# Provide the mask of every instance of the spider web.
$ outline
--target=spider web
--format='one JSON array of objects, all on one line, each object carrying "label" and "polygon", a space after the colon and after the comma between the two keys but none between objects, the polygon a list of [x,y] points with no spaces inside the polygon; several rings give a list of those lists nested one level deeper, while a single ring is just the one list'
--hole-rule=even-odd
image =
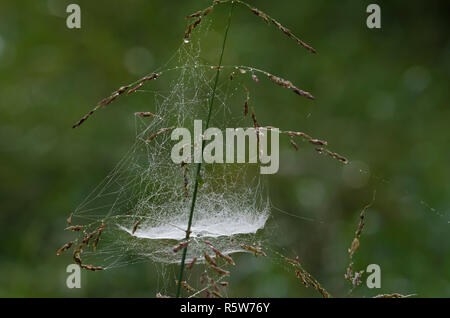
[{"label": "spider web", "polygon": [[[181,253],[175,253],[172,249],[185,239],[195,179],[196,163],[188,164],[183,167],[171,161],[171,151],[175,142],[171,140],[170,131],[160,134],[149,142],[148,137],[164,128],[185,127],[192,131],[194,119],[206,119],[216,67],[202,63],[199,57],[200,49],[199,44],[190,43],[182,45],[172,59],[160,73],[162,79],[170,84],[167,92],[152,92],[155,104],[142,111],[152,110],[156,118],[144,118],[135,114],[136,134],[134,145],[107,177],[95,188],[73,213],[73,224],[84,225],[84,234],[93,231],[103,223],[107,224],[95,251],[91,249],[82,252],[83,262],[99,265],[106,269],[147,260],[168,264],[181,262]],[[243,251],[239,243],[254,243],[269,217],[270,205],[256,164],[203,164],[191,231],[191,238],[187,252],[187,261],[197,258],[202,261],[204,251],[212,251],[203,241],[207,240],[226,255]],[[223,80],[217,89],[211,122],[211,126],[223,130],[227,127],[244,127],[242,109],[236,110],[230,109],[235,97],[242,98],[242,89],[235,81]],[[195,142],[191,148],[199,147]]]}]

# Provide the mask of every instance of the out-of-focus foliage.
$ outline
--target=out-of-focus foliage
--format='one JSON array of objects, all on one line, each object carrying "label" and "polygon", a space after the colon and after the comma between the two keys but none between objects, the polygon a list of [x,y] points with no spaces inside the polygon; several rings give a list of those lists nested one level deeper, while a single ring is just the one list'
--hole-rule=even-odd
[{"label": "out-of-focus foliage", "polygon": [[[353,163],[345,168],[338,162],[316,154],[312,147],[302,143],[298,153],[293,150],[285,138],[282,142],[280,172],[270,178],[271,198],[275,208],[269,225],[274,244],[289,257],[299,256],[306,268],[334,295],[346,296],[349,286],[343,279],[348,259],[347,251],[357,226],[359,212],[377,190],[376,202],[368,211],[360,249],[355,256],[355,268],[362,269],[374,262],[382,268],[382,286],[381,290],[357,289],[353,295],[364,296],[395,292],[425,296],[450,296],[450,248],[449,225],[450,167],[449,90],[450,48],[446,2],[404,2],[379,1],[382,11],[382,30],[370,30],[365,26],[367,1],[276,1],[262,0],[249,2],[275,17],[319,51],[312,55],[244,9],[236,10],[225,55],[225,64],[251,65],[281,75],[316,96],[316,101],[306,100],[263,81],[252,85],[252,98],[258,110],[258,120],[264,124],[302,131],[329,141],[331,149],[347,156]],[[70,31],[65,25],[67,0],[0,1],[0,246],[0,296],[122,296],[151,297],[175,277],[171,272],[163,277],[159,265],[147,263],[96,273],[83,273],[83,287],[78,290],[67,290],[65,267],[72,261],[68,255],[56,257],[55,250],[72,237],[63,230],[67,216],[123,156],[134,140],[134,111],[151,110],[152,101],[147,94],[136,94],[115,103],[75,131],[69,127],[95,103],[120,86],[131,82],[165,63],[182,42],[186,15],[209,5],[209,1],[104,1],[78,1],[82,10],[82,29]],[[317,296],[313,290],[305,289],[293,275],[271,260],[241,255],[232,274],[229,296],[261,296],[292,297]],[[216,64],[223,31],[226,9],[213,12],[217,19],[203,45],[203,59]],[[302,218],[289,216],[280,210]]]}]

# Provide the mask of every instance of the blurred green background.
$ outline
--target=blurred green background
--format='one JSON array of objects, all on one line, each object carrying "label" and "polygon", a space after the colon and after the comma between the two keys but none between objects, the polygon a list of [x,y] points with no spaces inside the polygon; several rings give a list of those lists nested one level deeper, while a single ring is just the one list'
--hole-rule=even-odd
[{"label": "blurred green background", "polygon": [[[235,11],[225,54],[225,64],[252,65],[289,79],[299,87],[311,92],[317,99],[312,102],[273,86],[252,92],[258,106],[258,119],[266,124],[305,132],[328,141],[331,149],[347,156],[352,163],[344,167],[336,161],[317,154],[304,143],[298,153],[292,150],[287,139],[282,141],[280,172],[270,177],[271,198],[275,207],[270,223],[270,233],[275,245],[289,257],[299,256],[306,268],[335,296],[348,296],[349,285],[343,279],[348,260],[347,249],[352,241],[362,207],[371,201],[373,192],[377,192],[375,202],[368,212],[360,248],[355,257],[355,268],[359,270],[372,263],[380,264],[382,272],[381,290],[368,289],[364,284],[351,295],[364,297],[396,292],[427,297],[450,297],[450,246],[449,225],[450,167],[449,91],[450,51],[447,1],[425,2],[377,1],[382,11],[382,30],[368,29],[366,7],[372,1],[281,1],[259,0],[249,2],[277,19],[319,51],[317,55],[311,54],[243,8]],[[63,231],[66,217],[108,173],[131,146],[134,135],[133,113],[152,103],[146,94],[140,94],[118,101],[80,129],[72,130],[71,125],[90,109],[94,103],[122,85],[133,81],[164,64],[181,44],[186,24],[185,16],[209,5],[210,1],[131,0],[127,1],[3,0],[0,4],[0,296],[7,297],[152,297],[166,285],[165,280],[175,280],[171,271],[151,262],[97,273],[82,272],[82,289],[67,289],[65,268],[72,261],[69,255],[56,257],[55,252],[71,236]],[[315,291],[304,288],[291,272],[286,271],[276,262],[241,254],[232,273],[228,296],[317,297]],[[222,5],[213,14],[217,22],[211,25],[212,36],[204,43],[203,58],[216,64],[227,11]],[[82,29],[67,29],[65,7],[73,1],[81,5]]]}]

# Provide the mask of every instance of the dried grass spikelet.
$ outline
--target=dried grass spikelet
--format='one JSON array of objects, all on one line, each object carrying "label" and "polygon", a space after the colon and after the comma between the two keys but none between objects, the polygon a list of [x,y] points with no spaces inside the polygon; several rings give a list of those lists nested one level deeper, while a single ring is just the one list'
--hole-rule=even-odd
[{"label": "dried grass spikelet", "polygon": [[205,259],[210,265],[217,266],[217,264],[214,259],[205,252],[204,255]]},{"label": "dried grass spikelet", "polygon": [[218,3],[213,3],[213,5],[203,10],[200,10],[194,13],[187,16],[186,18],[189,19],[194,18],[198,18],[193,22],[189,23],[185,31],[184,39],[185,43],[188,43],[190,38],[193,31],[201,22],[203,17],[207,16],[208,14],[212,12],[215,4],[217,4]]},{"label": "dried grass spikelet", "polygon": [[65,230],[72,231],[77,231],[77,232],[83,229],[85,227],[81,225],[73,225],[75,226],[70,226],[65,228]]},{"label": "dried grass spikelet", "polygon": [[394,293],[392,294],[382,294],[374,296],[373,298],[407,298],[412,296],[414,295],[403,295],[398,293]]},{"label": "dried grass spikelet", "polygon": [[290,144],[294,147],[297,152],[299,149],[298,145],[294,142],[292,138],[290,140]]},{"label": "dried grass spikelet", "polygon": [[271,19],[271,22],[279,28],[279,30],[280,30],[289,37],[295,40],[297,43],[311,52],[315,54],[317,53],[317,51],[309,45],[304,42],[301,40],[296,36],[287,28],[285,27],[280,23],[274,19]]},{"label": "dried grass spikelet", "polygon": [[185,17],[188,19],[201,16],[202,14],[202,10],[200,10],[196,12]]},{"label": "dried grass spikelet", "polygon": [[150,117],[154,118],[158,117],[158,116],[150,112],[137,112],[134,114],[140,116],[144,118],[146,117]]},{"label": "dried grass spikelet", "polygon": [[315,99],[314,96],[309,93],[298,88],[289,81],[282,78],[269,73],[267,73],[268,78],[273,82],[278,85],[282,87],[289,88],[293,90],[293,92],[297,94],[312,100]]},{"label": "dried grass spikelet", "polygon": [[229,265],[235,265],[235,263],[233,259],[229,256],[224,254],[219,250],[213,246],[211,242],[207,241],[204,241],[204,243],[212,248],[212,249],[216,254],[216,258],[221,257],[219,258],[223,258]]},{"label": "dried grass spikelet", "polygon": [[133,88],[128,91],[127,94],[128,95],[132,94],[139,90],[139,89],[143,87],[144,83],[142,82],[139,83]]},{"label": "dried grass spikelet", "polygon": [[351,246],[348,250],[349,255],[350,259],[354,256],[353,255],[359,247],[359,239],[363,230],[365,226],[365,217],[367,209],[371,207],[375,200],[376,194],[376,192],[374,192],[372,202],[366,205],[365,205],[360,214],[358,226],[355,232],[355,236]]},{"label": "dried grass spikelet", "polygon": [[[189,285],[186,281],[182,281],[181,284],[181,286],[185,288],[187,291],[191,292],[195,292],[195,289]],[[178,281],[176,281],[177,286],[178,285]]]},{"label": "dried grass spikelet", "polygon": [[302,41],[287,28],[285,27],[279,22],[260,10],[251,6],[251,5],[239,0],[234,1],[240,4],[246,6],[253,13],[261,18],[268,24],[272,23],[273,24],[281,31],[290,38],[291,38],[297,42],[297,44],[298,44],[316,55],[317,51],[309,45]]},{"label": "dried grass spikelet", "polygon": [[251,115],[254,126],[254,127],[258,132],[258,128],[262,127],[261,126],[257,120],[254,112],[253,110]]},{"label": "dried grass spikelet", "polygon": [[73,259],[81,268],[89,270],[94,271],[104,270],[104,268],[97,266],[85,264],[84,265],[81,259],[81,255],[83,252],[83,247],[88,246],[89,246],[90,241],[97,233],[97,237],[95,242],[94,243],[95,247],[98,242],[100,235],[104,228],[105,228],[106,224],[102,223],[97,229],[89,233],[85,234],[82,241],[78,244],[74,250],[73,255]]},{"label": "dried grass spikelet", "polygon": [[249,95],[249,90],[244,85],[244,90],[246,94],[246,99],[244,103],[244,116],[247,116],[248,115],[249,99],[250,98]]},{"label": "dried grass spikelet", "polygon": [[188,198],[189,196],[189,191],[188,186],[189,184],[187,176],[188,176],[189,168],[187,166],[186,162],[183,161],[182,164],[182,168],[184,165],[183,180],[183,186],[185,197]]},{"label": "dried grass spikelet", "polygon": [[270,24],[270,20],[269,19],[265,13],[256,8],[250,8],[251,11],[256,15],[260,17],[268,24]]},{"label": "dried grass spikelet", "polygon": [[203,272],[200,277],[199,280],[202,285],[206,280],[206,272]]},{"label": "dried grass spikelet", "polygon": [[[374,192],[373,195],[372,202],[364,206],[359,216],[359,222],[353,239],[350,248],[348,249],[349,259],[351,260],[355,252],[359,249],[360,245],[360,241],[359,240],[363,230],[365,226],[365,217],[367,209],[371,207],[375,200],[376,192]],[[350,281],[354,287],[355,287],[361,284],[361,276],[363,275],[364,271],[357,272],[353,273],[353,262],[350,262],[347,268],[344,276],[346,280]]]},{"label": "dried grass spikelet", "polygon": [[69,242],[65,244],[59,249],[57,250],[56,255],[60,255],[65,251],[71,248],[73,244],[72,240],[71,242]]},{"label": "dried grass spikelet", "polygon": [[306,140],[310,140],[313,138],[308,135],[302,132],[288,131],[284,132],[286,133],[292,137],[296,136],[299,137],[305,138]]},{"label": "dried grass spikelet", "polygon": [[90,265],[81,264],[80,266],[81,268],[93,271],[97,271],[104,270],[104,268],[103,267]]},{"label": "dried grass spikelet", "polygon": [[345,164],[347,164],[349,163],[348,159],[343,156],[338,154],[339,153],[332,152],[326,149],[322,148],[315,148],[316,151],[321,154],[324,153],[325,153],[329,156],[340,161]]},{"label": "dried grass spikelet", "polygon": [[72,257],[73,255],[73,259],[76,264],[81,265],[82,263],[82,261],[80,255],[82,251],[81,248],[81,246],[77,246],[77,247],[74,251]]},{"label": "dried grass spikelet", "polygon": [[[82,124],[96,112],[99,108],[104,107],[110,104],[126,91],[134,84],[123,86],[117,90],[113,92],[110,96],[99,101],[97,105],[77,122],[71,128],[77,128]],[[138,85],[128,91],[127,94],[128,95],[135,92],[147,81],[155,79],[159,77],[161,73],[152,73],[151,75],[147,75],[135,82]]]},{"label": "dried grass spikelet", "polygon": [[346,272],[344,276],[345,279],[351,282],[353,279],[353,262],[350,262],[350,263],[347,268],[346,271]]},{"label": "dried grass spikelet", "polygon": [[90,233],[86,234],[85,233],[84,239],[83,239],[81,244],[88,246],[89,246],[90,242],[90,241],[95,234],[97,234],[97,230],[94,231]]},{"label": "dried grass spikelet", "polygon": [[94,251],[96,250],[98,243],[100,239],[102,233],[107,224],[103,223],[102,224],[98,229],[97,231],[97,235],[94,241],[93,247]]},{"label": "dried grass spikelet", "polygon": [[173,252],[178,252],[179,250],[184,248],[188,246],[190,242],[189,240],[187,241],[181,242],[176,246],[173,248]]},{"label": "dried grass spikelet", "polygon": [[245,250],[247,250],[251,252],[253,252],[254,256],[256,257],[260,255],[263,256],[267,256],[266,254],[260,247],[256,246],[247,245],[242,243],[238,244]]},{"label": "dried grass spikelet", "polygon": [[152,134],[151,136],[147,138],[146,143],[148,143],[152,141],[153,139],[162,134],[166,132],[171,130],[172,128],[173,127],[169,127],[167,128],[163,128],[159,129],[156,133]]},{"label": "dried grass spikelet", "polygon": [[309,142],[314,145],[325,146],[329,145],[328,144],[327,141],[325,141],[317,139],[310,139]]},{"label": "dried grass spikelet", "polygon": [[296,270],[296,276],[307,289],[309,286],[307,282],[304,277],[304,275],[301,270]]},{"label": "dried grass spikelet", "polygon": [[214,291],[210,292],[213,293],[211,294],[218,298],[223,298],[223,297],[220,293],[216,291]]},{"label": "dried grass spikelet", "polygon": [[197,260],[197,257],[194,257],[191,262],[188,263],[186,267],[187,269],[191,269],[193,267]]},{"label": "dried grass spikelet", "polygon": [[149,75],[143,77],[137,81],[137,85],[127,91],[127,95],[133,94],[141,88],[142,88],[145,83],[145,82],[156,79],[162,74],[160,73],[151,73],[153,74]]},{"label": "dried grass spikelet", "polygon": [[223,269],[215,265],[210,264],[210,268],[215,271],[221,276],[230,276],[230,272]]},{"label": "dried grass spikelet", "polygon": [[320,293],[323,297],[327,298],[331,297],[331,296],[326,289],[322,287],[320,283],[315,279],[314,279],[310,273],[305,270],[299,260],[298,255],[295,259],[295,260],[285,257],[279,253],[275,251],[275,253],[282,257],[285,261],[287,263],[291,265],[295,268],[295,274],[296,276],[301,282],[305,287],[312,287]]},{"label": "dried grass spikelet", "polygon": [[141,223],[140,221],[137,221],[134,225],[132,229],[131,234],[134,234],[136,231],[138,227]]},{"label": "dried grass spikelet", "polygon": [[353,277],[352,282],[351,280],[353,286],[356,287],[362,284],[362,280],[361,279],[364,273],[364,270],[362,270],[360,271],[355,273]]},{"label": "dried grass spikelet", "polygon": [[171,296],[163,295],[161,293],[157,293],[156,296],[156,298],[173,298]]}]

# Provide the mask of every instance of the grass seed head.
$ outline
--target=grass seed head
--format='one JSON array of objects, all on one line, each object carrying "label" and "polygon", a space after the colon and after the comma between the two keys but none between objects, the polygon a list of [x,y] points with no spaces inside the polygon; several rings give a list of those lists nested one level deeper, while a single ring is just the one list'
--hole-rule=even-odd
[{"label": "grass seed head", "polygon": [[73,244],[72,240],[71,242],[69,242],[65,244],[59,249],[57,250],[56,255],[58,255],[58,256],[62,254],[65,250],[67,250],[71,248]]}]

